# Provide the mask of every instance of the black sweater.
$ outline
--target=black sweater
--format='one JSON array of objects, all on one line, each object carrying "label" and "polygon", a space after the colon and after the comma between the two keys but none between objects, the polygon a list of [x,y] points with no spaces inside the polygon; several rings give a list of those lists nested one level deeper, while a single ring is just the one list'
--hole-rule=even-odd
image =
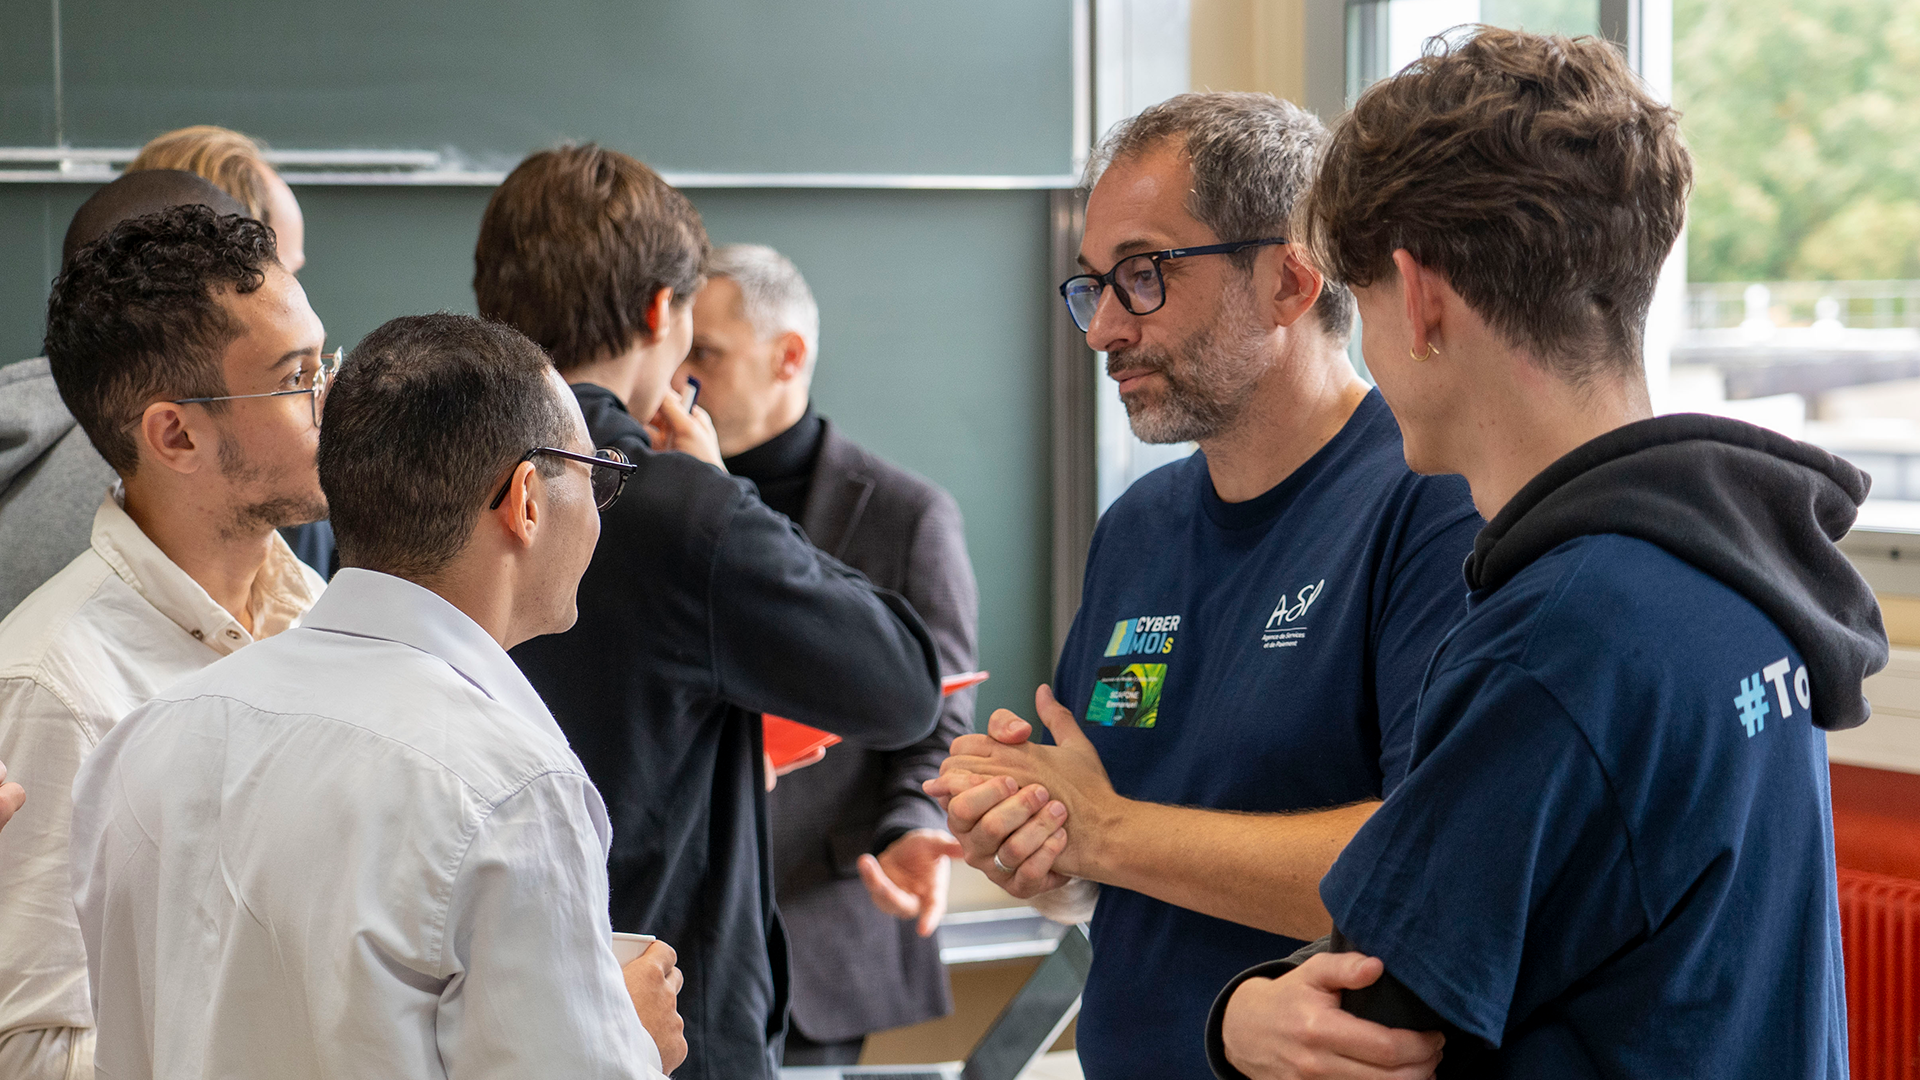
[{"label": "black sweater", "polygon": [[604,388],[583,383],[574,388],[596,446],[615,446],[638,465],[619,501],[603,513],[600,541],[578,592],[579,621],[566,633],[527,641],[512,654],[552,711],[605,800],[613,832],[609,871],[613,929],[657,935],[677,950],[685,981],[678,1004],[690,1050],[680,1080],[771,1077],[786,1008],[786,946],[773,906],[759,714],[767,711],[835,732],[855,744],[896,750],[930,732],[941,700],[934,649],[925,627],[907,603],[815,548],[794,525],[762,504],[749,484],[684,454],[651,450],[644,427]]}]

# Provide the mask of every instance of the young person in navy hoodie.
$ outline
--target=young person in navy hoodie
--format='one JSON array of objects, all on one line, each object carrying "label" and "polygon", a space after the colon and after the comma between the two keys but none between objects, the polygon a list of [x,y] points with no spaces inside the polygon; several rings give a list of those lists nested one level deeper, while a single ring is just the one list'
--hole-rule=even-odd
[{"label": "young person in navy hoodie", "polygon": [[1336,931],[1322,950],[1246,972],[1221,994],[1209,1023],[1210,1058],[1223,1077],[1451,1075],[1553,1077],[1846,1077],[1846,1026],[1824,734],[1867,719],[1861,680],[1886,663],[1886,640],[1873,595],[1835,547],[1868,489],[1866,476],[1822,450],[1740,422],[1700,415],[1652,416],[1641,360],[1642,329],[1660,269],[1681,227],[1692,172],[1673,111],[1655,102],[1610,44],[1481,28],[1368,90],[1338,128],[1304,212],[1304,235],[1326,272],[1356,293],[1367,361],[1398,421],[1415,471],[1464,474],[1487,524],[1466,564],[1470,610],[1434,654],[1416,715],[1409,775],[1359,831],[1320,886]]}]

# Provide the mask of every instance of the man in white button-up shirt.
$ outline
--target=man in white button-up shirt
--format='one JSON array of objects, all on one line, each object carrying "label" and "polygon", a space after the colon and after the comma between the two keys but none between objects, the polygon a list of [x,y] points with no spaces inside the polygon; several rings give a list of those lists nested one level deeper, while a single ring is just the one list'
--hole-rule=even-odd
[{"label": "man in white button-up shirt", "polygon": [[0,622],[0,759],[34,794],[0,838],[0,1076],[10,1080],[88,1080],[93,1074],[93,1020],[84,947],[72,900],[68,856],[71,784],[83,759],[125,714],[167,685],[294,623],[324,589],[321,579],[296,559],[274,528],[326,515],[316,471],[316,381],[320,376],[323,329],[296,281],[277,263],[272,235],[261,224],[194,205],[134,218],[74,255],[55,288],[49,310],[49,359],[57,384],[86,434],[122,479],[111,492],[101,489],[89,547]]},{"label": "man in white button-up shirt", "polygon": [[622,973],[611,950],[605,858],[610,837],[602,801],[551,716],[504,649],[574,622],[574,595],[599,533],[596,505],[617,497],[627,464],[594,455],[578,406],[539,348],[511,329],[460,315],[401,318],[368,335],[332,388],[318,462],[345,568],[299,627],[180,681],[120,723],[85,765],[75,786],[74,885],[97,997],[100,1073],[118,1078],[653,1077],[686,1055],[672,1001],[680,981],[671,949],[657,943]]}]

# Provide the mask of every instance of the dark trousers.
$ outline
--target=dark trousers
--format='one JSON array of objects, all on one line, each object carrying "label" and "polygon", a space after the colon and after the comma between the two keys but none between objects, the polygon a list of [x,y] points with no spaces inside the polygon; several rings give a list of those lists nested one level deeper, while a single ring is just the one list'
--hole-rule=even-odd
[{"label": "dark trousers", "polygon": [[822,1043],[813,1041],[789,1025],[782,1064],[788,1066],[857,1065],[864,1048],[865,1036],[845,1041]]}]

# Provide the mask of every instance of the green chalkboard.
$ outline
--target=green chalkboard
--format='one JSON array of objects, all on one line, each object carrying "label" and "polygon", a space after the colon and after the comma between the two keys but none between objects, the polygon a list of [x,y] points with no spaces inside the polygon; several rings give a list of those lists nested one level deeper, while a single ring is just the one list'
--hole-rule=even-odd
[{"label": "green chalkboard", "polygon": [[0,6],[0,145],[49,146],[56,138],[52,44],[53,26],[51,3],[38,0],[9,0]]},{"label": "green chalkboard", "polygon": [[[902,0],[683,0],[679,2],[326,0],[320,3],[193,0],[64,0],[60,130],[55,123],[51,0],[9,0],[0,19],[0,145],[131,147],[164,130],[204,122],[236,127],[284,149],[448,149],[477,169],[508,168],[528,151],[565,138],[594,139],[672,172],[1056,175],[1071,171],[1073,96],[1071,0],[981,0],[961,5]],[[993,707],[1030,708],[1034,685],[1050,675],[1048,409],[1049,199],[1044,191],[690,190],[716,242],[759,241],[784,249],[809,277],[822,306],[822,354],[815,390],[818,407],[869,448],[948,487],[961,505],[981,590],[982,720]],[[300,185],[310,262],[300,276],[334,343],[350,346],[388,317],[430,310],[472,310],[472,248],[488,188]],[[47,292],[68,220],[94,187],[70,183],[0,183],[0,364],[39,353]]]},{"label": "green chalkboard", "polygon": [[[1071,171],[1073,110],[1071,6],[1068,0],[972,0],[964,4],[890,0],[333,0],[317,3],[216,0],[91,0],[62,7],[64,135],[71,146],[134,147],[159,132],[192,123],[219,123],[290,149],[423,149],[451,151],[457,160],[483,170],[509,166],[529,151],[562,139],[598,139],[669,171],[1056,175]],[[0,145],[46,146],[54,134],[49,3],[18,0],[0,25]]]},{"label": "green chalkboard", "polygon": [[[947,487],[961,505],[981,593],[981,665],[995,673],[979,697],[981,719],[998,706],[1030,710],[1034,685],[1050,677],[1047,434],[1048,430],[1047,321],[1054,295],[1046,274],[1047,196],[1044,192],[782,191],[692,192],[716,242],[768,242],[788,253],[807,275],[821,306],[821,355],[814,393],[818,407],[868,448]],[[299,191],[309,230],[303,284],[333,343],[351,346],[378,324],[397,315],[437,310],[472,311],[472,248],[488,189],[309,187]],[[0,316],[0,363],[39,353],[46,293],[68,219],[94,188],[75,184],[0,184]]]}]

